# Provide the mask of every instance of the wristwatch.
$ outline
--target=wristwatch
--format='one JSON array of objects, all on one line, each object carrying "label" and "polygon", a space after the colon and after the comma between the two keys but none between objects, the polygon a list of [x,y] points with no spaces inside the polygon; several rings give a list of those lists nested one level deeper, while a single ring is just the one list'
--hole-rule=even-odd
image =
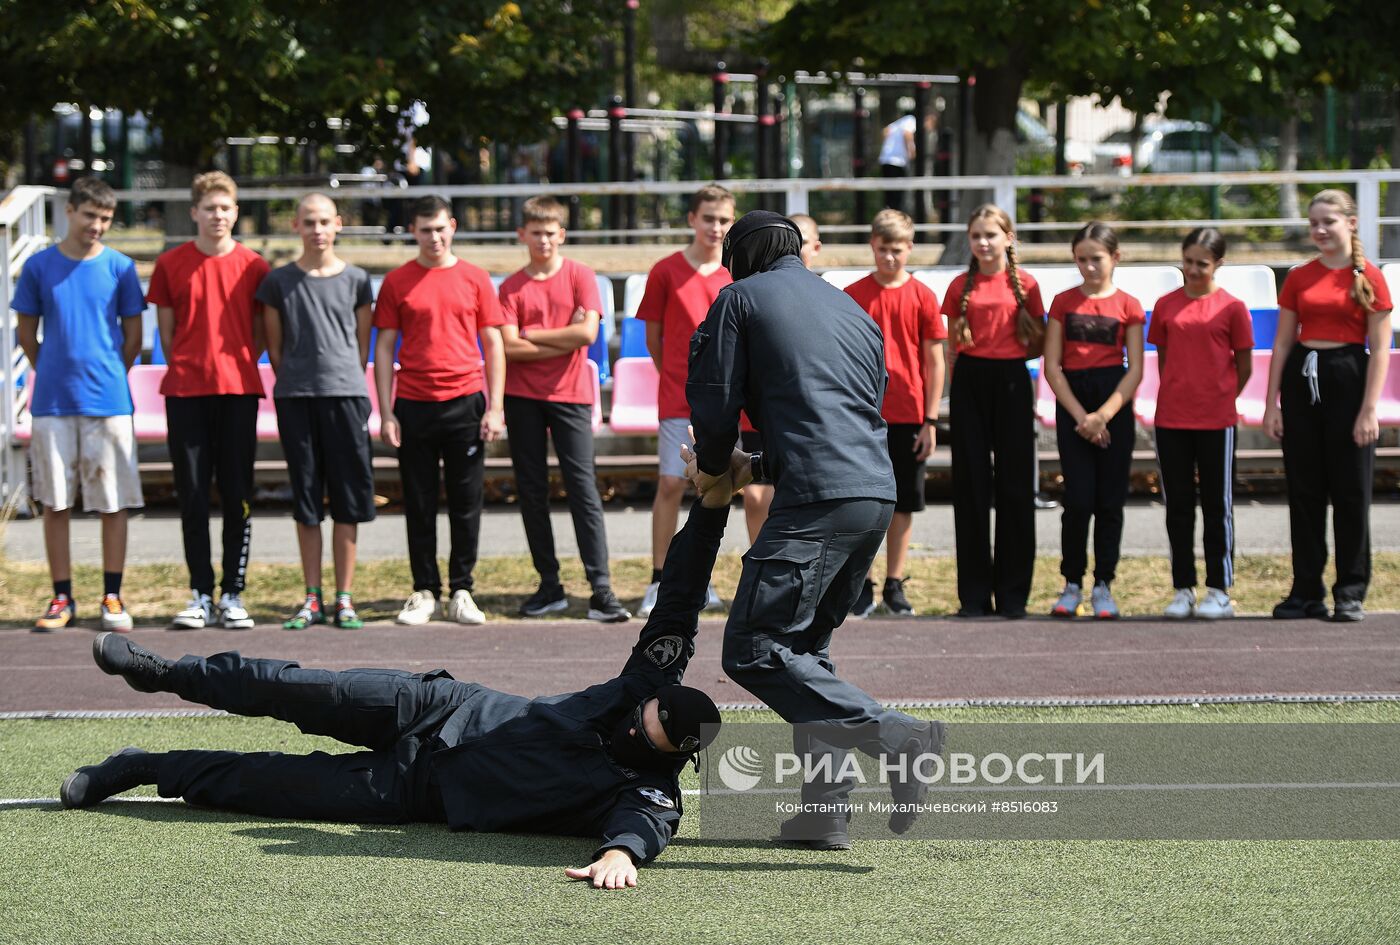
[{"label": "wristwatch", "polygon": [[929,425],[931,426],[936,425],[937,419],[934,417],[926,416],[924,419],[924,425]]},{"label": "wristwatch", "polygon": [[750,469],[752,482],[761,484],[769,482],[768,473],[764,460],[764,455],[762,451],[756,451],[750,455]]}]

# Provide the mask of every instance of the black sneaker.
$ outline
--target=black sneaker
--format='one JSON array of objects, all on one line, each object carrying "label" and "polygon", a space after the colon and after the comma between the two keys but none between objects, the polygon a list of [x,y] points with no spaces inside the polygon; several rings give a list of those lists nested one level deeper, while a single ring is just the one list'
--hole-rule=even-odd
[{"label": "black sneaker", "polygon": [[904,587],[907,578],[887,578],[882,589],[882,596],[885,607],[890,614],[897,616],[915,616],[915,610],[905,596]]},{"label": "black sneaker", "polygon": [[122,676],[135,691],[148,692],[168,691],[168,678],[174,666],[173,662],[138,645],[125,636],[114,632],[103,632],[94,638],[92,649],[94,661],[105,674]]},{"label": "black sneaker", "polygon": [[627,621],[631,615],[623,606],[610,588],[606,587],[594,591],[590,598],[587,616],[590,620],[606,623],[618,623]]},{"label": "black sneaker", "polygon": [[1337,600],[1331,618],[1334,622],[1358,622],[1364,620],[1364,613],[1362,602],[1357,600]]},{"label": "black sneaker", "polygon": [[568,602],[563,587],[557,584],[551,585],[541,584],[537,591],[521,605],[518,612],[521,616],[536,617],[551,613],[561,612],[567,610]]},{"label": "black sneaker", "polygon": [[875,610],[874,587],[874,582],[867,578],[863,583],[862,587],[850,610],[850,617],[862,619],[867,617]]},{"label": "black sneaker", "polygon": [[63,807],[71,809],[95,805],[109,797],[143,785],[157,783],[157,774],[152,755],[139,748],[127,747],[109,757],[100,764],[81,767],[67,777],[61,786],[60,799]]},{"label": "black sneaker", "polygon": [[905,743],[901,751],[904,768],[894,768],[890,782],[891,792],[894,803],[906,809],[891,811],[888,827],[896,834],[903,834],[910,828],[918,816],[917,806],[924,803],[930,784],[916,776],[920,772],[931,772],[931,764],[916,762],[921,755],[942,755],[944,738],[944,724],[938,720],[927,723]]},{"label": "black sneaker", "polygon": [[1309,600],[1294,596],[1290,596],[1275,606],[1272,612],[1273,619],[1285,620],[1308,619],[1328,619],[1328,610],[1324,602],[1320,600]]},{"label": "black sneaker", "polygon": [[804,812],[798,814],[782,823],[776,841],[818,851],[842,851],[851,849],[848,827],[849,816],[817,814]]}]

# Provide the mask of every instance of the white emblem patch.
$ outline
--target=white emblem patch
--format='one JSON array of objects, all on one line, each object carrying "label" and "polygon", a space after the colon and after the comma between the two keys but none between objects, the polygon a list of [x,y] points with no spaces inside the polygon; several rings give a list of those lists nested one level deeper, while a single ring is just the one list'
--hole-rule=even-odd
[{"label": "white emblem patch", "polygon": [[658,789],[649,787],[638,788],[640,794],[656,806],[668,809],[674,809],[675,805],[672,799],[663,792]]},{"label": "white emblem patch", "polygon": [[672,635],[666,635],[658,638],[649,644],[644,651],[647,658],[659,668],[664,669],[673,664],[684,653],[685,642],[680,636]]}]

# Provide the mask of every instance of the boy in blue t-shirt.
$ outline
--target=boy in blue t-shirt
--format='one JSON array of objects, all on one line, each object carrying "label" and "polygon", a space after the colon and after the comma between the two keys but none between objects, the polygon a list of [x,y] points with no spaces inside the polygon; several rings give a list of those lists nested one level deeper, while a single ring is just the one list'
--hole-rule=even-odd
[{"label": "boy in blue t-shirt", "polygon": [[30,457],[34,498],[43,506],[45,544],[55,593],[46,610],[36,621],[34,631],[47,632],[67,626],[75,617],[69,541],[70,513],[81,485],[84,510],[101,513],[104,581],[101,620],[103,630],[128,631],[133,623],[120,598],[127,537],[127,509],[143,507],[127,373],[140,351],[144,298],[133,260],[100,242],[112,223],[117,197],[107,184],[93,177],[75,180],[66,206],[67,234],[61,242],[28,258],[22,270],[12,305],[18,316],[17,338],[35,373],[31,409],[33,418]]}]

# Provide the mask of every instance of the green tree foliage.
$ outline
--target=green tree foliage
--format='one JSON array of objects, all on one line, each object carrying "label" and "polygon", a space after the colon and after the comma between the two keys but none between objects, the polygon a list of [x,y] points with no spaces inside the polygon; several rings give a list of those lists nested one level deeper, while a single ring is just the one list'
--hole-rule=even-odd
[{"label": "green tree foliage", "polygon": [[329,140],[325,119],[335,116],[351,122],[351,140],[368,148],[387,144],[398,138],[398,108],[419,99],[426,103],[433,122],[417,136],[427,144],[472,132],[504,139],[535,136],[557,109],[596,97],[604,77],[596,39],[614,26],[615,5],[599,0],[567,0],[563,3],[502,0],[442,0],[430,5],[327,0],[0,0],[0,121],[10,128],[64,100],[145,113],[160,127],[172,159],[195,166],[206,164],[221,137],[255,132],[285,133]]},{"label": "green tree foliage", "polygon": [[1295,9],[1321,10],[1324,0],[1290,0],[1286,3],[1241,3],[1231,0],[946,0],[933,6],[923,0],[800,0],[759,42],[786,68],[846,70],[858,64],[867,69],[949,72],[976,77],[968,173],[1006,174],[1014,170],[1014,121],[1018,100],[1028,82],[1053,94],[1092,94],[1121,97],[1130,108],[1151,112],[1165,91],[1182,101],[1243,100],[1261,91],[1272,62],[1297,52]]}]

